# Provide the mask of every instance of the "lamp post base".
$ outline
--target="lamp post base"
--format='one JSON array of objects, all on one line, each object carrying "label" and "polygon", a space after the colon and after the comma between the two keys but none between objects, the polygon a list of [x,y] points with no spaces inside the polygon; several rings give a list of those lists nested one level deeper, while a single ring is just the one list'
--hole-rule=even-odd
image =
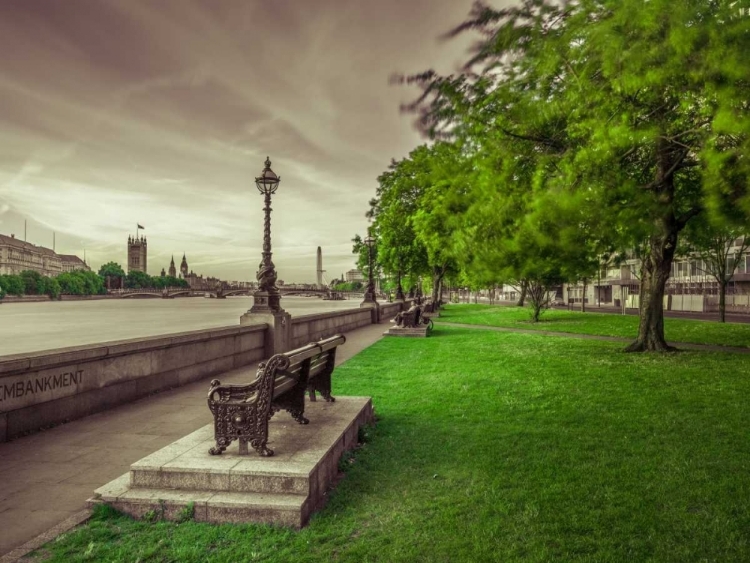
[{"label": "lamp post base", "polygon": [[360,304],[360,308],[369,308],[371,311],[371,318],[373,324],[378,324],[380,321],[380,306],[378,302],[374,300],[370,301],[365,300]]},{"label": "lamp post base", "polygon": [[283,310],[276,311],[254,312],[251,309],[240,317],[240,326],[257,325],[266,325],[264,340],[264,357],[267,359],[276,354],[286,352],[292,348],[292,328],[291,315]]},{"label": "lamp post base", "polygon": [[253,294],[254,302],[252,308],[247,312],[252,313],[271,313],[284,312],[280,305],[281,295],[276,292],[258,291]]}]

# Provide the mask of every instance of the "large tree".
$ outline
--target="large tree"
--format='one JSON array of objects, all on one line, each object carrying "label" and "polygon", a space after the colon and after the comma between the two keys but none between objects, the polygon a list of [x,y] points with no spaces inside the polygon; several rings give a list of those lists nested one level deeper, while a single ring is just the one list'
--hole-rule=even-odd
[{"label": "large tree", "polygon": [[378,259],[384,269],[395,277],[396,298],[403,298],[404,278],[414,278],[428,271],[426,250],[414,231],[413,218],[425,189],[420,183],[414,181],[412,168],[414,164],[410,158],[399,161],[393,161],[389,169],[378,178],[378,186],[375,197],[370,202],[370,209],[366,215],[374,222],[373,228],[378,234]]},{"label": "large tree", "polygon": [[127,275],[123,269],[118,263],[112,261],[102,265],[99,270],[98,275],[105,279],[107,276],[120,277],[124,277]]},{"label": "large tree", "polygon": [[627,350],[667,350],[663,322],[663,297],[679,235],[688,223],[706,208],[718,215],[737,203],[750,212],[748,149],[750,145],[750,59],[750,18],[741,16],[732,2],[697,0],[580,0],[573,2],[526,0],[521,6],[497,10],[477,2],[468,20],[451,33],[478,30],[482,37],[462,76],[441,77],[430,71],[411,78],[423,88],[423,95],[409,108],[419,113],[419,125],[433,137],[449,135],[481,149],[500,139],[502,146],[516,145],[505,161],[531,167],[527,209],[535,209],[534,201],[552,194],[561,200],[573,198],[596,210],[599,221],[623,248],[646,240],[640,288],[640,318],[638,336]]}]

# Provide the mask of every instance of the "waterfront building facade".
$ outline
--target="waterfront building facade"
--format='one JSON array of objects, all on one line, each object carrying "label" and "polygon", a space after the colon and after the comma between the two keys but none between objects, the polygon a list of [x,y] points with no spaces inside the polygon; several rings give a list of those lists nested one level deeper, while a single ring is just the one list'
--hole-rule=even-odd
[{"label": "waterfront building facade", "polygon": [[345,277],[346,282],[364,282],[365,278],[364,274],[359,270],[356,269],[352,269],[346,272]]},{"label": "waterfront building facade", "polygon": [[18,239],[12,234],[8,236],[0,234],[0,275],[17,275],[26,270],[36,271],[45,276],[55,276],[63,272],[62,258],[51,249],[35,245]]},{"label": "waterfront building facade", "polygon": [[59,255],[60,259],[61,259],[62,269],[63,272],[70,272],[78,270],[91,271],[91,269],[84,260],[75,255]]},{"label": "waterfront building facade", "polygon": [[128,236],[128,265],[127,272],[136,271],[147,273],[147,240],[145,236],[137,237]]},{"label": "waterfront building facade", "polygon": [[[559,301],[580,305],[584,298],[587,305],[638,308],[638,300],[640,285],[640,261],[635,258],[629,258],[620,265],[603,267],[596,278],[588,281],[585,292],[582,283],[563,285],[558,295]],[[665,288],[664,306],[666,310],[701,312],[718,312],[718,282],[710,273],[710,267],[697,255],[677,257],[673,260],[670,277]],[[729,256],[730,268],[736,264],[736,268],[727,288],[727,311],[746,312],[750,307],[750,252],[739,253],[740,244],[730,248]]]}]

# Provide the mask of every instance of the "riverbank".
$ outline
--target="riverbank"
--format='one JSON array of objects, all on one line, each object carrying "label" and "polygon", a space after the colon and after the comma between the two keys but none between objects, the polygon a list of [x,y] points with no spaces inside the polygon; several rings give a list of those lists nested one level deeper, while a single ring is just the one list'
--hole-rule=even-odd
[{"label": "riverbank", "polygon": [[[98,560],[244,561],[251,552],[260,561],[549,561],[708,561],[737,562],[750,560],[747,525],[750,513],[746,468],[750,465],[750,439],[746,430],[746,397],[750,391],[743,355],[691,351],[678,354],[623,354],[619,344],[581,339],[460,329],[437,324],[432,337],[421,339],[384,338],[335,370],[336,395],[371,396],[380,420],[360,436],[363,445],[340,464],[345,476],[330,494],[327,506],[300,532],[266,526],[140,521],[99,510],[90,523],[44,547],[46,561]],[[173,420],[198,416],[190,403],[166,416],[145,409],[160,400],[154,397],[126,410],[117,429],[133,442],[131,433],[151,431],[146,423],[161,430]],[[73,453],[58,446],[70,459],[58,481],[89,471],[82,463],[101,463],[105,469],[123,449],[101,452],[109,440],[99,438],[96,451]],[[92,421],[89,427],[114,433],[110,419]],[[1,513],[13,525],[23,525],[19,510],[13,520]],[[82,438],[70,432],[68,441],[80,445]],[[149,443],[156,451],[158,438],[141,438]],[[205,400],[198,387],[194,401]]]}]

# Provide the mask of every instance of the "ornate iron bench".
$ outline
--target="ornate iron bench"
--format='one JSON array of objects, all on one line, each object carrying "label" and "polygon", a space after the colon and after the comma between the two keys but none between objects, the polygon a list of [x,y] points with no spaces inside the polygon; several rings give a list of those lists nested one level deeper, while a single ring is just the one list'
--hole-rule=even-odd
[{"label": "ornate iron bench", "polygon": [[210,454],[219,455],[235,440],[239,440],[239,452],[242,456],[248,453],[247,442],[262,456],[272,456],[274,451],[267,447],[269,419],[278,411],[286,409],[299,424],[308,424],[308,419],[304,417],[305,391],[309,391],[310,401],[316,401],[316,391],[328,402],[334,402],[335,398],[331,396],[331,375],[334,369],[336,348],[345,342],[344,335],[337,335],[282,354],[277,354],[259,365],[256,380],[246,385],[223,385],[216,379],[211,382],[207,401],[214,418],[214,425],[216,446],[209,449]]},{"label": "ornate iron bench", "polygon": [[429,332],[433,327],[433,322],[430,318],[423,315],[421,306],[417,306],[397,314],[394,320],[396,322],[396,326],[402,328],[418,328],[426,326]]}]

